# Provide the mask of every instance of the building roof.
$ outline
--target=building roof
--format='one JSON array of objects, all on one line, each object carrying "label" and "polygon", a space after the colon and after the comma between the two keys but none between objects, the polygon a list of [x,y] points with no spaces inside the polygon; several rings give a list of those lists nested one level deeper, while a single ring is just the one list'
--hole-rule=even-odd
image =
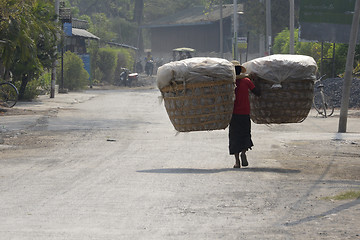
[{"label": "building roof", "polygon": [[[175,26],[186,26],[193,25],[210,24],[220,20],[220,6],[216,5],[211,8],[212,9],[207,9],[203,6],[199,6],[187,9],[165,17],[156,20],[146,25],[141,26],[144,28],[153,28]],[[232,16],[234,12],[233,4],[224,4],[223,7],[223,18],[226,18]],[[243,9],[243,5],[238,3],[237,7],[238,7],[237,11],[242,13]]]},{"label": "building roof", "polygon": [[139,49],[133,46],[125,44],[118,43],[112,42],[106,42],[110,45],[111,45],[119,47],[127,48],[135,50],[139,50]]},{"label": "building roof", "polygon": [[99,40],[100,38],[89,32],[83,29],[73,28],[72,29],[72,35],[77,37],[81,37],[91,39]]}]

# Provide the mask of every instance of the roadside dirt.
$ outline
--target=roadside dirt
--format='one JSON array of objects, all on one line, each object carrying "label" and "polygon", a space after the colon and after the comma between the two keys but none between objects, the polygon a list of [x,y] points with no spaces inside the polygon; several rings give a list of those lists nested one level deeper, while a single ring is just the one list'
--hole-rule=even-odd
[{"label": "roadside dirt", "polygon": [[325,179],[360,180],[360,166],[359,162],[360,158],[360,143],[353,141],[331,140],[310,141],[306,140],[300,140],[298,141],[291,141],[284,144],[284,148],[279,151],[274,151],[277,153],[276,158],[284,168],[295,169],[299,170],[303,176],[316,177],[322,176]]}]

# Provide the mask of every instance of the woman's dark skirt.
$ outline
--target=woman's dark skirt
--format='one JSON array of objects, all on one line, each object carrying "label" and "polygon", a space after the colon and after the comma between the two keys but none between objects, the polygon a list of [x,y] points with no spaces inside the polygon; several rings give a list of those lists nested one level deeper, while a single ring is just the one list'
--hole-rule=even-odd
[{"label": "woman's dark skirt", "polygon": [[231,155],[242,152],[243,150],[247,150],[251,148],[253,145],[253,143],[251,139],[251,122],[250,117],[249,115],[245,115],[233,114],[232,117],[229,127],[229,151]]}]

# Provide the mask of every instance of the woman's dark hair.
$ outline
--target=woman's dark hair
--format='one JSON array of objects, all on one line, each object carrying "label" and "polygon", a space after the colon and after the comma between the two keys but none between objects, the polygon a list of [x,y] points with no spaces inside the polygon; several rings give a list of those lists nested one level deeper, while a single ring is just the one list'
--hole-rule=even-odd
[{"label": "woman's dark hair", "polygon": [[236,75],[237,75],[241,74],[242,68],[241,66],[235,66]]}]

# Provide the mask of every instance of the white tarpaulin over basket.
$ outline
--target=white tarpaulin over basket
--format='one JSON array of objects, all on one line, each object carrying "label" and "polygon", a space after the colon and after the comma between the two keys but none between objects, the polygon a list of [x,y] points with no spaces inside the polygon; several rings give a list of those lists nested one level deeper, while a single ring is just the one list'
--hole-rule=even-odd
[{"label": "white tarpaulin over basket", "polygon": [[235,80],[235,69],[233,64],[227,60],[219,58],[200,57],[196,57],[168,63],[160,67],[157,72],[157,85],[159,89],[170,85],[173,81],[178,82],[192,83],[199,82],[220,81],[218,80],[234,82]]},{"label": "white tarpaulin over basket", "polygon": [[301,55],[278,54],[252,60],[245,63],[242,65],[247,69],[246,73],[255,73],[259,77],[266,80],[276,83],[280,84],[284,81],[307,79],[309,80],[311,79],[316,80],[317,65],[315,61],[312,57]]}]

